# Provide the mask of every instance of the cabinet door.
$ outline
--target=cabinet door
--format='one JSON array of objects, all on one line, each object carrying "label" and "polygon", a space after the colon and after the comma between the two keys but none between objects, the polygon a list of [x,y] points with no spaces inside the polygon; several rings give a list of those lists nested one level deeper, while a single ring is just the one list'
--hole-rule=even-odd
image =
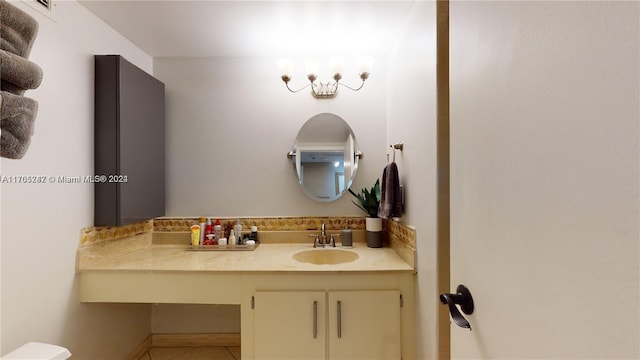
[{"label": "cabinet door", "polygon": [[326,293],[322,291],[260,291],[255,293],[254,324],[254,348],[256,360],[276,360],[293,359],[298,360],[317,359],[325,360],[326,338],[325,320],[326,316]]},{"label": "cabinet door", "polygon": [[330,291],[328,296],[329,318],[329,359],[333,360],[346,359],[353,360],[360,359],[367,360],[382,359],[386,360],[401,359],[400,294],[397,290],[374,290],[372,291]]}]

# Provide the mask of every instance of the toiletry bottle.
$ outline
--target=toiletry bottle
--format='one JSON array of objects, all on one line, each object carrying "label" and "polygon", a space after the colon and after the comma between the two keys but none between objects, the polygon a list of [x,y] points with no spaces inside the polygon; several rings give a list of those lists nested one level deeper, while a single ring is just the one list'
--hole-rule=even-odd
[{"label": "toiletry bottle", "polygon": [[222,227],[220,222],[217,218],[214,227],[214,238],[216,241],[217,243],[223,236],[222,231]]},{"label": "toiletry bottle", "polygon": [[250,239],[251,240],[255,241],[255,243],[258,243],[258,230],[257,226],[251,226],[251,230]]},{"label": "toiletry bottle", "polygon": [[209,239],[206,237],[213,234],[213,226],[211,220],[211,218],[207,218],[206,220],[205,229],[205,235],[204,233],[205,239]]},{"label": "toiletry bottle", "polygon": [[230,235],[228,239],[228,244],[232,246],[235,246],[237,241],[235,235],[235,233],[233,229],[230,230]]},{"label": "toiletry bottle", "polygon": [[190,227],[191,233],[191,242],[192,246],[196,247],[200,245],[199,241],[200,237],[200,226],[198,225],[193,225]]},{"label": "toiletry bottle", "polygon": [[204,240],[203,245],[207,246],[214,245],[214,241],[213,238],[214,234],[208,234],[207,236],[206,234],[206,239]]},{"label": "toiletry bottle", "polygon": [[238,218],[235,227],[234,225],[234,229],[238,245],[242,245],[242,226],[240,222],[240,219]]},{"label": "toiletry bottle", "polygon": [[202,245],[204,241],[205,237],[205,230],[206,222],[205,217],[201,217],[199,218],[200,234],[199,245]]}]

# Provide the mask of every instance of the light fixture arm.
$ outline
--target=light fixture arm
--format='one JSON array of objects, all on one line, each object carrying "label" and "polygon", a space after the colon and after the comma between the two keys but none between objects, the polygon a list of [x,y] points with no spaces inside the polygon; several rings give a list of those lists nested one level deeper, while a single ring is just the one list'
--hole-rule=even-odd
[{"label": "light fixture arm", "polygon": [[280,77],[282,78],[282,79],[285,84],[286,87],[290,92],[295,93],[296,93],[312,85],[314,83],[310,83],[297,90],[294,90],[289,87],[288,83],[289,83],[291,79],[289,76],[284,75]]},{"label": "light fixture arm", "polygon": [[346,87],[354,91],[357,91],[361,89],[364,85],[366,79],[368,78],[369,74],[370,73],[364,72],[360,74],[360,79],[361,77],[362,82],[358,88],[353,88],[347,85],[342,83],[338,83],[337,79],[335,83],[345,87]]}]

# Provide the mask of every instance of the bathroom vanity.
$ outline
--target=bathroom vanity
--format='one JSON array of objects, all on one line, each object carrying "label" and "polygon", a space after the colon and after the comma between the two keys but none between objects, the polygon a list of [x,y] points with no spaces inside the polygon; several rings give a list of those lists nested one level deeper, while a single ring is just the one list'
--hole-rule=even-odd
[{"label": "bathroom vanity", "polygon": [[154,244],[152,233],[148,232],[120,241],[81,247],[78,251],[78,268],[82,302],[217,304],[236,304],[241,306],[241,346],[243,359],[352,359],[357,357],[371,359],[414,359],[414,283],[415,267],[406,262],[392,247],[373,249],[358,241],[352,249],[314,249],[312,242],[296,243],[263,243],[253,251],[188,251],[189,245]]}]

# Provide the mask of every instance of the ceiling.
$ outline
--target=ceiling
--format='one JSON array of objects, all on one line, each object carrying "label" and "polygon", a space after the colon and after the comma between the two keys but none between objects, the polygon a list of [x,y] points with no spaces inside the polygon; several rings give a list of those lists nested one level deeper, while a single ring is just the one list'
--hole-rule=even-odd
[{"label": "ceiling", "polygon": [[286,57],[383,55],[388,53],[402,32],[403,25],[415,1],[254,1],[201,1],[189,0],[177,1],[155,0],[79,0],[81,4],[152,57]]}]

